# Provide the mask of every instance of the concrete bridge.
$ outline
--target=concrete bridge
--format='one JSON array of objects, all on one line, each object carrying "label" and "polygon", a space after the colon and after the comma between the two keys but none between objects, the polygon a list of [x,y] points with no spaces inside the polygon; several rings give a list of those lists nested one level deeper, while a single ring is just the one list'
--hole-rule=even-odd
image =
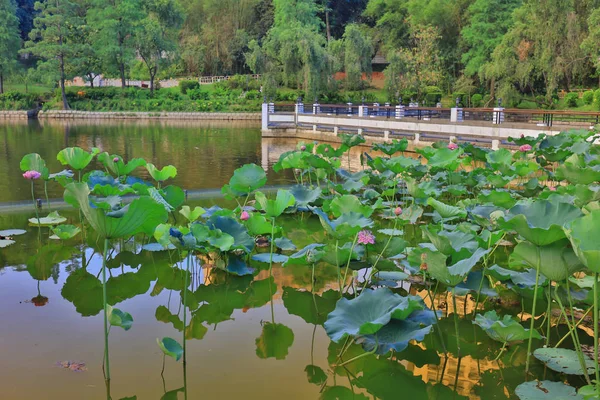
[{"label": "concrete bridge", "polygon": [[471,142],[496,149],[502,146],[510,146],[509,137],[536,136],[541,133],[553,135],[565,130],[576,129],[593,129],[600,121],[600,112],[581,112],[542,110],[528,110],[496,108],[442,108],[380,105],[376,103],[369,105],[328,105],[282,104],[264,103],[262,109],[262,127],[263,137],[297,138],[299,139],[337,141],[337,133],[360,133],[367,139],[367,145],[374,143],[388,141],[395,138],[407,137],[412,146],[423,146],[439,140],[462,142]]}]

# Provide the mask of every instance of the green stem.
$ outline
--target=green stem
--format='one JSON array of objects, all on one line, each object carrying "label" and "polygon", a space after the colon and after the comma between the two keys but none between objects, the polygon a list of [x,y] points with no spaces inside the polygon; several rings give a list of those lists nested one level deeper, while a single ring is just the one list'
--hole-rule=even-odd
[{"label": "green stem", "polygon": [[550,338],[551,322],[552,304],[551,293],[551,289],[550,285],[548,285],[547,292],[547,297],[548,305],[546,313],[547,324],[546,329],[546,347],[550,346],[549,345]]},{"label": "green stem", "polygon": [[40,224],[39,217],[38,209],[35,198],[34,189],[34,182],[35,181],[31,180],[31,191],[32,199],[36,216],[38,225]]},{"label": "green stem", "polygon": [[106,237],[104,240],[103,262],[102,265],[102,281],[103,303],[104,311],[103,315],[104,333],[104,343],[105,347],[104,351],[105,365],[105,377],[106,381],[110,381],[110,366],[109,357],[108,334],[108,310],[107,295],[106,272],[107,254],[108,250],[109,242]]},{"label": "green stem", "polygon": [[48,209],[50,209],[49,199],[47,189],[47,181],[44,181],[44,189],[46,201]]},{"label": "green stem", "polygon": [[[390,235],[386,243],[386,244],[379,255],[374,264],[369,275],[368,279],[365,280],[364,284],[363,289],[365,289],[368,283],[377,271],[376,266],[377,268],[378,263],[387,249],[393,237],[394,236]],[[397,216],[394,220],[394,224],[393,229],[394,231],[396,229],[399,218]]]},{"label": "green stem", "polygon": [[536,278],[533,296],[533,303],[531,315],[530,329],[528,343],[526,362],[526,366],[525,373],[528,374],[530,365],[531,352],[532,348],[533,335],[535,319],[535,315],[537,300],[537,293],[539,285],[540,269],[540,256],[541,256],[539,247],[537,247],[538,258],[537,259]]},{"label": "green stem", "polygon": [[187,293],[189,284],[188,277],[190,272],[191,252],[188,252],[186,266],[186,272],[184,275],[183,303],[183,333],[182,337],[183,349],[183,365],[186,366],[186,339],[187,317]]},{"label": "green stem", "polygon": [[[594,306],[592,305],[593,306],[589,307],[586,311],[573,328],[576,329],[584,320],[587,315],[588,314],[592,311]],[[571,335],[572,331],[570,329],[555,345],[554,347],[556,348],[560,346],[564,340]],[[557,321],[556,325],[558,326],[560,322],[560,319],[562,315],[560,315]]]},{"label": "green stem", "polygon": [[455,331],[457,346],[457,356],[460,360],[460,341],[459,330],[458,315],[458,311],[456,303],[456,296],[454,288],[452,291],[453,306]]},{"label": "green stem", "polygon": [[352,244],[350,254],[346,265],[345,272],[343,277],[342,284],[344,286],[340,286],[340,294],[343,294],[344,288],[346,284],[346,281],[349,268],[350,261],[351,261],[354,249],[358,239],[358,233],[357,233]]},{"label": "green stem", "polygon": [[600,374],[598,356],[598,341],[599,337],[598,322],[599,312],[598,297],[598,280],[599,276],[598,272],[595,272],[594,277],[594,340],[594,354],[596,385],[596,393],[600,393]]},{"label": "green stem", "polygon": [[[270,249],[269,272],[269,280],[272,276],[273,257],[274,247],[274,241],[275,223],[275,219],[273,216],[272,221],[271,238]],[[271,291],[271,281],[269,281],[269,287],[271,299],[271,310],[272,322],[274,325],[275,321],[274,314],[273,294]]]}]

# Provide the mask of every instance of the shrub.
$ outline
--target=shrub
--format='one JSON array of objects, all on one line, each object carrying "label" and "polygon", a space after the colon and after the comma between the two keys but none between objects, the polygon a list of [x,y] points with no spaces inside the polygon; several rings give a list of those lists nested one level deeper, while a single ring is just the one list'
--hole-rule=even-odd
[{"label": "shrub", "polygon": [[452,106],[454,107],[456,103],[456,100],[458,97],[459,101],[459,106],[465,106],[468,104],[468,100],[469,98],[467,94],[463,92],[456,92],[452,94]]},{"label": "shrub", "polygon": [[187,94],[190,99],[195,101],[200,100],[208,100],[210,96],[208,92],[204,91],[198,87],[198,88],[193,89],[188,91]]},{"label": "shrub", "polygon": [[425,99],[426,105],[431,106],[436,106],[437,103],[441,101],[442,96],[442,92],[430,92],[425,95]]},{"label": "shrub", "polygon": [[571,92],[571,93],[566,94],[565,98],[564,98],[566,106],[571,107],[575,107],[577,106],[577,102],[579,97],[578,93]]},{"label": "shrub", "polygon": [[245,98],[248,100],[256,100],[260,99],[261,95],[259,91],[257,90],[251,90],[247,92]]},{"label": "shrub", "polygon": [[433,93],[441,93],[442,91],[439,87],[435,86],[426,86],[424,90],[425,95],[426,94]]},{"label": "shrub", "polygon": [[189,90],[192,90],[199,89],[200,85],[201,84],[197,81],[191,80],[184,80],[179,82],[179,88],[181,93],[183,94],[187,94]]},{"label": "shrub", "polygon": [[585,105],[590,105],[593,103],[594,99],[594,91],[590,91],[592,90],[584,92],[584,93],[582,98]]},{"label": "shrub", "polygon": [[594,91],[594,98],[593,102],[594,106],[597,110],[600,110],[600,89],[596,89],[598,90]]},{"label": "shrub", "polygon": [[472,107],[479,107],[482,105],[483,101],[483,96],[480,94],[475,93],[471,98],[471,103]]}]

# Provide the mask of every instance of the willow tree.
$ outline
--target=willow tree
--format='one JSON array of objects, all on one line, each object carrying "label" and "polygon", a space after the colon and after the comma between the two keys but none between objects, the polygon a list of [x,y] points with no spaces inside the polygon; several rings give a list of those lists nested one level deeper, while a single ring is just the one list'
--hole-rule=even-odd
[{"label": "willow tree", "polygon": [[313,0],[274,0],[274,25],[269,31],[260,49],[264,59],[262,63],[257,63],[251,58],[258,59],[257,53],[258,49],[254,45],[254,50],[246,55],[249,64],[255,73],[260,73],[258,66],[267,67],[266,72],[277,75],[279,81],[286,85],[303,89],[308,97],[318,96],[324,88],[330,76],[330,70],[331,60],[325,48],[326,40],[320,31],[323,25],[317,15],[318,8]]},{"label": "willow tree", "polygon": [[19,21],[16,15],[17,6],[14,0],[0,0],[0,21],[4,21],[0,25],[0,94],[4,93],[4,78],[6,73],[15,65],[17,55],[20,47],[19,26]]},{"label": "willow tree", "polygon": [[365,34],[358,25],[354,24],[347,25],[343,36],[344,46],[344,67],[346,75],[346,88],[350,90],[362,89],[362,78],[363,72],[369,79],[372,71],[373,46],[370,37]]},{"label": "willow tree", "polygon": [[42,2],[36,2],[35,8],[39,12],[34,21],[34,28],[30,33],[30,40],[26,44],[26,51],[44,60],[40,68],[58,71],[62,100],[64,109],[69,109],[65,90],[66,70],[67,64],[72,61],[79,52],[81,47],[77,40],[78,35],[76,33],[83,23],[78,5],[70,0],[49,0]]}]

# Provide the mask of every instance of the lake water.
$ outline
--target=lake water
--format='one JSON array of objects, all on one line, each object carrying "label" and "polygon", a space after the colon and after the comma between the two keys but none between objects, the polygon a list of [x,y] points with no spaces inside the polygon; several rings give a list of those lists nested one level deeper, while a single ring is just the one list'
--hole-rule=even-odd
[{"label": "lake water", "polygon": [[[491,361],[500,348],[468,320],[461,321],[462,358],[458,359],[453,352],[452,324],[440,328],[450,355],[446,359],[433,334],[425,341],[389,358],[370,356],[340,368],[336,356],[342,347],[329,341],[321,323],[337,302],[337,271],[332,267],[320,267],[317,271],[314,290],[317,298],[311,294],[311,270],[305,266],[274,267],[272,280],[264,268],[253,278],[230,276],[210,267],[211,260],[195,259],[189,319],[185,388],[183,363],[164,357],[156,343],[157,337],[181,337],[180,263],[173,266],[168,253],[141,252],[138,243],[117,244],[110,257],[109,302],[132,314],[135,323],[129,332],[115,327],[110,333],[111,388],[107,395],[102,369],[103,350],[101,286],[98,277],[101,266],[101,245],[92,237],[82,244],[80,236],[63,244],[48,239],[48,232],[30,228],[26,235],[15,237],[16,245],[0,250],[0,377],[3,399],[184,399],[347,399],[457,399],[461,398],[506,399],[517,384],[523,381],[524,348],[512,346],[499,362]],[[0,171],[0,202],[24,202],[30,199],[29,183],[22,178],[18,163],[24,154],[37,151],[46,159],[52,172],[62,169],[54,157],[60,149],[71,146],[94,147],[129,158],[142,157],[158,165],[176,164],[179,174],[173,183],[190,190],[220,188],[240,165],[253,162],[268,169],[281,153],[294,147],[295,141],[262,141],[259,126],[214,123],[197,125],[148,123],[33,123],[0,124]],[[323,240],[324,232],[318,219],[299,216],[284,221],[284,232],[299,248]],[[0,214],[0,230],[25,227],[34,210]],[[291,176],[267,172],[270,185],[290,183]],[[62,189],[55,184],[48,189],[50,198],[62,198]],[[217,199],[191,202],[206,207],[224,202]],[[77,221],[77,212],[60,211],[72,221]],[[409,285],[405,288],[413,294],[425,294]],[[347,354],[359,354],[355,344]],[[440,300],[440,307],[448,312],[449,306]],[[74,368],[64,368],[71,361]],[[319,371],[326,375],[325,384]]]}]

